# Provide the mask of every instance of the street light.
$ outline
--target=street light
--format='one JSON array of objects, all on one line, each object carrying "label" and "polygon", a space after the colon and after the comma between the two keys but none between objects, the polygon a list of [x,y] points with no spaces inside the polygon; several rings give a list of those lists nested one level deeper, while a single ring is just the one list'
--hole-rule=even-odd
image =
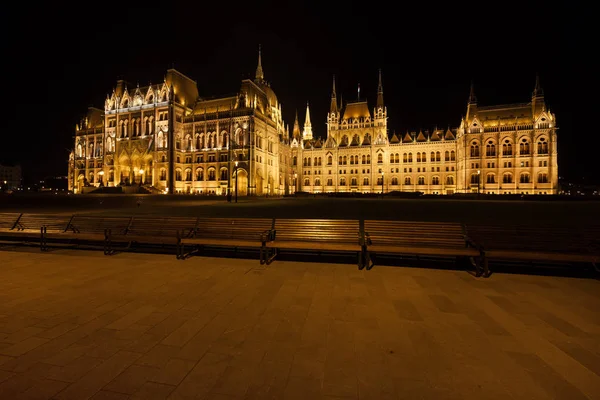
[{"label": "street light", "polygon": [[478,196],[480,192],[480,175],[481,171],[479,170],[477,170],[477,192]]},{"label": "street light", "polygon": [[237,204],[238,196],[238,184],[237,177],[238,165],[238,161],[235,161],[234,173],[235,175],[235,201]]},{"label": "street light", "polygon": [[297,191],[297,173],[294,173],[294,195]]}]

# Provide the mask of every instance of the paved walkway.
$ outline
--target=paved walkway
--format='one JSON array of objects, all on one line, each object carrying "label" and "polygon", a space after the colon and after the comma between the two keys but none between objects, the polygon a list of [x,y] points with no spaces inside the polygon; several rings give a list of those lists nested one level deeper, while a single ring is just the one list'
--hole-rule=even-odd
[{"label": "paved walkway", "polygon": [[495,274],[489,280],[477,280],[464,272],[376,266],[372,271],[358,271],[355,266],[276,261],[265,269],[256,261],[196,257],[180,262],[174,256],[126,254],[107,257],[98,252],[59,250],[48,253],[0,250],[0,399],[114,399],[371,399],[600,399],[600,281],[579,279]]}]

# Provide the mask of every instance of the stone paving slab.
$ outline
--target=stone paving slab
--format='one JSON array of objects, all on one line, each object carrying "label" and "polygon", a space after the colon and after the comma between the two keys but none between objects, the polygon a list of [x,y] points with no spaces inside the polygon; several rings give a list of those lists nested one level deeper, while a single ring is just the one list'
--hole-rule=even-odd
[{"label": "stone paving slab", "polygon": [[174,256],[124,253],[108,257],[99,252],[59,249],[44,254],[34,249],[0,250],[0,399],[465,399],[600,399],[600,282],[588,279],[502,274],[479,280],[462,271],[388,267],[359,272],[354,265],[276,261],[266,268],[253,260],[195,257],[180,262]]}]

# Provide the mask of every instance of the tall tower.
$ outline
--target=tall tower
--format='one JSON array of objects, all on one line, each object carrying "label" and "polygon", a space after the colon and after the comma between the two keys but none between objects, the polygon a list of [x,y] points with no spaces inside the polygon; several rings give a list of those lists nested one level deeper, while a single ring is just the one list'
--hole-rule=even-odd
[{"label": "tall tower", "polygon": [[[381,69],[379,69],[379,74],[378,78],[379,78],[378,86],[376,108],[375,106],[374,114],[375,124],[378,126],[385,126],[386,124],[387,112],[386,108],[384,104],[383,93],[382,76]],[[387,131],[386,134],[387,136]]]},{"label": "tall tower", "polygon": [[310,115],[309,106],[307,102],[307,108],[305,121],[304,126],[303,135],[302,135],[304,140],[312,140],[313,138],[312,128],[310,119]]},{"label": "tall tower", "polygon": [[264,75],[262,67],[261,56],[261,45],[259,45],[258,60],[258,64],[256,69],[255,80],[255,81],[260,82],[262,82],[264,79]]},{"label": "tall tower", "polygon": [[336,95],[335,80],[335,74],[333,77],[333,85],[331,99],[330,112],[333,116],[334,115],[338,113],[338,108]]},{"label": "tall tower", "polygon": [[341,107],[338,108],[336,93],[335,82],[335,74],[333,77],[333,86],[331,98],[330,111],[327,117],[327,138],[331,129],[336,130],[339,123]]}]

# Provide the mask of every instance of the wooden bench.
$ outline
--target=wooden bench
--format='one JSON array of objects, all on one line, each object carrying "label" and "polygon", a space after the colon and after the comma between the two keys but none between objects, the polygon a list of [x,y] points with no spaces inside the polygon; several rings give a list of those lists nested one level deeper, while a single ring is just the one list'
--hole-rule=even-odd
[{"label": "wooden bench", "polygon": [[13,229],[16,225],[17,221],[18,221],[22,214],[20,213],[0,213],[0,232],[3,231],[9,231]]},{"label": "wooden bench", "polygon": [[536,262],[591,263],[597,271],[600,260],[600,226],[540,226],[522,225],[512,226],[469,224],[467,230],[470,237],[482,246],[488,259]]},{"label": "wooden bench", "polygon": [[47,243],[48,232],[53,233],[60,233],[65,232],[72,218],[71,215],[34,214],[33,214],[24,213],[19,217],[10,233],[5,233],[5,235],[10,235],[15,241],[40,242],[40,248],[43,252],[48,250]]},{"label": "wooden bench", "polygon": [[469,257],[476,268],[476,276],[489,276],[485,255],[476,243],[466,235],[463,225],[459,223],[406,221],[365,220],[364,224],[365,238],[365,262],[368,269],[372,268],[374,264],[370,254],[401,254],[414,256],[459,257]]},{"label": "wooden bench", "polygon": [[107,254],[114,254],[113,245],[126,245],[120,250],[129,249],[133,244],[169,245],[178,246],[179,236],[186,238],[191,236],[194,232],[198,222],[198,217],[133,217],[126,229],[122,230],[114,234],[109,230],[106,238],[108,249]]},{"label": "wooden bench", "polygon": [[343,252],[356,252],[358,256],[358,265],[361,270],[364,266],[361,257],[364,239],[361,233],[359,220],[313,219],[276,219],[273,231],[266,252],[266,263],[270,264],[276,257],[280,249],[287,249],[318,253],[326,251]]},{"label": "wooden bench", "polygon": [[63,235],[54,235],[54,239],[72,240],[78,243],[87,242],[102,242],[104,247],[104,254],[109,255],[114,254],[111,244],[110,238],[113,234],[120,235],[125,234],[132,221],[132,217],[121,217],[82,215],[75,215],[71,221],[67,229]]},{"label": "wooden bench", "polygon": [[[203,246],[236,248],[240,247],[251,248],[260,248],[260,261],[263,265],[265,261],[265,243],[269,240],[273,226],[274,219],[254,218],[198,218],[196,225],[191,235],[186,236],[185,232],[178,234],[177,259],[185,259],[201,250]],[[185,253],[185,245],[195,247],[191,252]]]}]

